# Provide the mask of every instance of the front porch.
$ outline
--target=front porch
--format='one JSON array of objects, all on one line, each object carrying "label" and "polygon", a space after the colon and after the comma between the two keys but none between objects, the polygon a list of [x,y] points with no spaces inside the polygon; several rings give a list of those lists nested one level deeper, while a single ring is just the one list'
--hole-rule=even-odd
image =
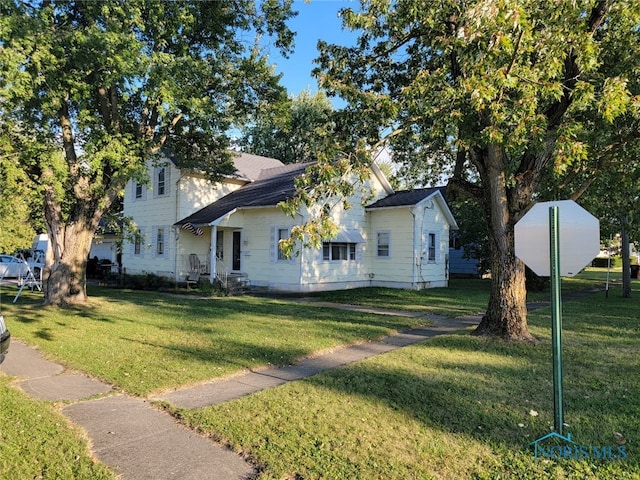
[{"label": "front porch", "polygon": [[[210,253],[191,253],[187,254],[179,255],[180,277],[185,279],[190,278],[192,283],[194,278],[206,278],[212,283],[217,281],[224,288],[233,294],[246,291],[249,282],[246,274],[241,272],[231,271],[222,259],[216,256],[212,265]],[[197,277],[193,275],[197,273]]]}]

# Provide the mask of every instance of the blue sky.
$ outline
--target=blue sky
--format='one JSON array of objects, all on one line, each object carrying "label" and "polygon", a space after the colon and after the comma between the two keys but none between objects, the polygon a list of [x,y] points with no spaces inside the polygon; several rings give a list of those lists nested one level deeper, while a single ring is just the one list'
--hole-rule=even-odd
[{"label": "blue sky", "polygon": [[312,0],[308,2],[301,0],[295,0],[292,8],[300,13],[288,23],[291,29],[296,32],[294,53],[286,60],[274,51],[271,55],[271,60],[276,66],[276,71],[283,74],[281,84],[287,88],[289,94],[298,95],[302,90],[309,89],[312,93],[318,90],[317,80],[311,75],[311,71],[316,65],[312,62],[318,56],[317,43],[319,39],[332,43],[343,45],[352,45],[356,37],[355,33],[342,29],[342,20],[338,16],[338,11],[342,8],[350,7],[354,9],[359,9],[359,1],[349,0]]}]

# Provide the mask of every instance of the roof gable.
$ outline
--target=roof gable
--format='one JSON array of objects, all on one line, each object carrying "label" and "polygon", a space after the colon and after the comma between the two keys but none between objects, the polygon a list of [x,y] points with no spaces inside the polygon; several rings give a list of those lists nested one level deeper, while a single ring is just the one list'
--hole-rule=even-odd
[{"label": "roof gable", "polygon": [[452,229],[458,229],[457,224],[443,194],[445,187],[433,187],[431,188],[425,188],[399,191],[380,199],[365,208],[369,211],[388,208],[409,208],[422,205],[431,200],[435,201],[439,205],[447,220]]},{"label": "roof gable", "polygon": [[295,191],[294,181],[297,176],[301,175],[310,163],[304,164],[289,164],[263,170],[257,180],[248,184],[175,223],[176,226],[190,223],[195,226],[210,225],[238,208],[244,208],[274,206],[280,202],[291,198]]}]

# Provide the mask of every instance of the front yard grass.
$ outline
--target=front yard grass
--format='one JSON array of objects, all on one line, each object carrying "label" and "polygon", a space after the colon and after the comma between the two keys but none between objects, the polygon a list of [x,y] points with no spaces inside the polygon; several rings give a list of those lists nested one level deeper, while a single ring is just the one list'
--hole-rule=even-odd
[{"label": "front yard grass", "polygon": [[267,365],[288,365],[301,358],[336,346],[372,340],[426,322],[416,318],[341,311],[318,306],[246,296],[202,299],[169,294],[94,288],[89,306],[62,308],[42,308],[42,294],[23,293],[16,305],[3,303],[4,315],[13,336],[39,349],[52,359],[60,361],[70,368],[80,370],[102,379],[131,394],[142,396],[167,389],[189,385],[236,373],[242,370]]},{"label": "front yard grass", "polygon": [[530,330],[539,340],[538,344],[506,343],[463,334],[442,336],[423,343],[221,405],[176,413],[189,425],[253,457],[262,470],[260,479],[479,479],[640,479],[640,325],[638,321],[640,283],[634,282],[634,300],[621,299],[619,287],[607,300],[602,292],[564,304],[564,389],[566,430],[579,445],[615,453],[623,446],[626,459],[534,459],[533,441],[551,432],[554,417],[549,307],[530,313]]},{"label": "front yard grass", "polygon": [[0,479],[48,479],[89,480],[114,479],[115,477],[105,466],[94,461],[88,453],[87,442],[82,439],[78,430],[70,426],[67,422],[49,403],[37,401],[9,386],[9,377],[0,376]]},{"label": "front yard grass", "polygon": [[[426,314],[434,314],[455,317],[475,314],[486,311],[491,279],[451,279],[447,288],[439,288],[414,291],[383,288],[363,288],[348,290],[315,293],[308,295],[313,299],[332,302],[418,312]],[[607,278],[607,269],[588,267],[575,277],[562,279],[562,291],[565,296],[596,286],[604,286]],[[537,302],[549,301],[550,294],[548,288],[541,291],[528,291],[526,301]],[[621,282],[621,268],[616,268],[610,274],[610,282]]]},{"label": "front yard grass", "polygon": [[[607,298],[601,292],[564,304],[565,420],[572,438],[584,446],[626,448],[627,459],[536,460],[531,442],[550,432],[553,421],[553,403],[549,307],[529,313],[530,330],[539,340],[538,344],[504,343],[463,334],[443,336],[358,363],[214,407],[173,411],[182,422],[248,455],[260,469],[260,479],[498,479],[502,478],[543,479],[640,479],[640,325],[638,321],[640,282],[633,282],[633,299],[621,299],[618,284]],[[14,337],[38,347],[45,355],[74,368],[105,379],[130,394],[145,395],[230,374],[260,365],[290,363],[303,356],[338,345],[369,340],[422,322],[415,318],[379,316],[293,302],[249,297],[200,299],[145,292],[120,291],[100,288],[91,291],[91,305],[85,308],[41,308],[41,294],[23,293],[16,305],[3,303],[3,312]],[[0,445],[2,452],[0,478],[111,478],[109,473],[86,454],[86,443],[47,402],[34,402],[8,386],[9,378],[0,376]],[[370,289],[352,293],[343,302],[454,315],[477,313],[487,307],[488,281],[452,281],[452,288],[416,292]],[[576,279],[563,279],[563,291],[570,292],[603,283],[603,271],[588,271]]]}]

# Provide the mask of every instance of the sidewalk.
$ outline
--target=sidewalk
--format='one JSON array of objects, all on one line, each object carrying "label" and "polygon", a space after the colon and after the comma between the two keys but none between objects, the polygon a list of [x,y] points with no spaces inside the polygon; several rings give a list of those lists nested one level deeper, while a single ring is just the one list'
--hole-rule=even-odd
[{"label": "sidewalk", "polygon": [[451,319],[402,312],[343,305],[326,305],[331,307],[365,311],[372,313],[411,316],[429,321],[432,325],[412,329],[386,337],[379,341],[337,348],[291,366],[265,368],[247,372],[231,378],[163,394],[149,399],[141,399],[114,392],[112,386],[78,373],[67,371],[60,365],[43,359],[38,351],[13,339],[6,361],[0,367],[6,374],[17,377],[16,385],[32,397],[43,400],[72,402],[61,409],[62,413],[86,431],[96,457],[111,468],[122,479],[140,480],[187,479],[250,479],[257,473],[239,455],[180,425],[169,414],[152,406],[151,401],[161,400],[183,408],[196,408],[224,402],[289,382],[309,377],[324,370],[341,366],[423,341],[437,335],[449,333],[476,325],[481,317],[474,316]]}]

